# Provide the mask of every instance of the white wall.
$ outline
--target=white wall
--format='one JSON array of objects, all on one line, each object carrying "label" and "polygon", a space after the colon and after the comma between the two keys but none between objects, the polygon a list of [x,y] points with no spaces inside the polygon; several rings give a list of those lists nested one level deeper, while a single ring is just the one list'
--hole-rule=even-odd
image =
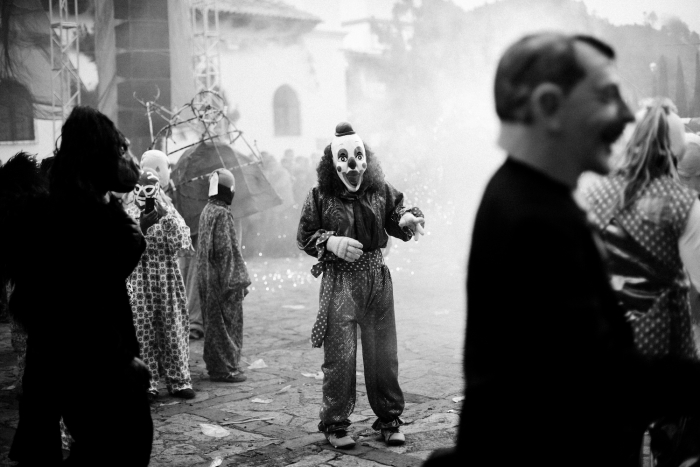
[{"label": "white wall", "polygon": [[5,162],[13,155],[20,151],[24,151],[33,155],[37,155],[37,159],[42,159],[51,155],[54,148],[52,122],[48,120],[35,120],[35,140],[28,142],[0,142],[0,161]]},{"label": "white wall", "polygon": [[[255,139],[259,149],[268,151],[279,158],[290,147],[299,156],[323,151],[317,147],[317,139],[322,140],[327,144],[333,136],[335,124],[347,118],[345,76],[346,62],[341,48],[343,33],[323,31],[313,31],[302,36],[298,42],[292,44],[262,43],[237,50],[222,50],[221,57],[222,86],[232,108],[237,107],[241,115],[236,124],[251,145]],[[274,136],[273,96],[276,90],[285,83],[295,90],[300,104],[301,136]],[[243,144],[235,143],[240,150],[248,152]]]}]

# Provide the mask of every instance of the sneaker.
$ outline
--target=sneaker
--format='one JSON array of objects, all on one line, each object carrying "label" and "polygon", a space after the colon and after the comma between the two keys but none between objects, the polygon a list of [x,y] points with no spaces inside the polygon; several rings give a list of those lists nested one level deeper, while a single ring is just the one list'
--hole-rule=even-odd
[{"label": "sneaker", "polygon": [[222,377],[218,377],[210,376],[210,380],[213,382],[220,382],[235,383],[242,382],[247,380],[247,376],[239,372],[235,374],[230,374],[226,376]]},{"label": "sneaker", "polygon": [[393,428],[381,429],[382,436],[387,445],[392,446],[397,446],[405,444],[405,434],[401,433],[398,427]]},{"label": "sneaker", "polygon": [[324,433],[326,438],[333,447],[337,449],[346,449],[353,448],[356,444],[352,437],[349,436],[346,430],[338,430],[328,433]]},{"label": "sneaker", "polygon": [[192,399],[196,397],[196,395],[195,391],[191,388],[187,388],[175,391],[172,392],[172,396],[184,399]]}]

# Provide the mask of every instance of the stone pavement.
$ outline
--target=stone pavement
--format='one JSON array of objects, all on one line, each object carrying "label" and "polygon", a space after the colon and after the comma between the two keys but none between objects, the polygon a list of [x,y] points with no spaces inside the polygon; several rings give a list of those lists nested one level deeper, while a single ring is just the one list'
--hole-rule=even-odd
[{"label": "stone pavement", "polygon": [[[465,317],[464,306],[464,258],[460,251],[444,249],[445,243],[429,236],[419,242],[395,243],[386,261],[393,275],[399,345],[400,381],[406,400],[406,408],[402,418],[408,423],[402,428],[408,441],[404,446],[388,448],[371,428],[374,417],[365,394],[361,348],[358,344],[357,387],[358,397],[351,432],[358,442],[355,450],[335,451],[317,430],[321,385],[322,350],[311,348],[309,337],[317,308],[320,279],[314,279],[308,271],[315,261],[309,257],[272,259],[260,257],[247,262],[254,287],[244,302],[244,360],[249,364],[262,361],[265,367],[246,370],[247,382],[234,384],[209,382],[202,358],[202,341],[191,341],[190,365],[197,397],[189,402],[170,397],[164,387],[153,409],[155,436],[151,466],[205,466],[228,465],[255,466],[379,466],[418,466],[435,448],[453,446],[461,405],[452,399],[463,394],[462,355]],[[8,324],[1,324],[0,332],[0,465],[14,465],[6,457],[17,422],[17,405],[13,387],[15,371]]]}]

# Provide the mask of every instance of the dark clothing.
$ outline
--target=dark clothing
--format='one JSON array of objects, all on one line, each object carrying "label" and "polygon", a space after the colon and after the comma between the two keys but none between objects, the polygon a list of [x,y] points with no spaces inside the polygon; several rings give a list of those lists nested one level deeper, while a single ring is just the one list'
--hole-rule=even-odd
[{"label": "dark clothing", "polygon": [[218,199],[211,198],[200,215],[197,254],[197,280],[202,312],[204,335],[204,345],[203,358],[210,377],[217,378],[225,378],[233,376],[241,370],[240,362],[243,340],[243,310],[242,305],[246,288],[252,284],[239,248],[233,215],[225,202]]},{"label": "dark clothing", "polygon": [[[11,454],[30,465],[52,465],[60,454],[59,418],[62,414],[75,443],[71,447],[70,465],[115,465],[145,466],[149,461],[153,432],[146,392],[148,383],[143,374],[137,374],[130,364],[139,351],[125,282],[144,251],[146,243],[138,227],[114,198],[107,204],[70,199],[53,198],[47,202],[42,211],[34,213],[39,221],[35,227],[49,239],[48,247],[40,251],[36,246],[27,250],[27,263],[32,265],[32,281],[17,281],[10,306],[23,320],[28,333],[27,363],[23,383],[24,393],[20,409],[20,421]],[[116,445],[126,432],[130,442]]]},{"label": "dark clothing", "polygon": [[[468,314],[464,366],[467,381],[456,458],[470,467],[485,465],[517,465],[532,454],[538,466],[561,465],[637,465],[643,430],[662,413],[699,410],[700,366],[694,362],[669,359],[650,363],[636,353],[631,330],[609,285],[598,242],[568,188],[536,170],[509,158],[489,182],[478,210],[472,240],[467,283]],[[672,398],[659,397],[663,394],[675,394]]]}]

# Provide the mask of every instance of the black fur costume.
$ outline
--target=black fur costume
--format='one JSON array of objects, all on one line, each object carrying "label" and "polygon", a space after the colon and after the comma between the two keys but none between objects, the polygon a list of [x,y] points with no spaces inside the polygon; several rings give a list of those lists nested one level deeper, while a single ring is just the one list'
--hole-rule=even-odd
[{"label": "black fur costume", "polygon": [[[50,194],[35,162],[25,155],[16,156],[0,169],[0,224],[12,227],[2,229],[2,280],[14,283],[9,310],[28,332],[27,353],[19,422],[9,457],[26,465],[57,466],[62,460],[59,420],[62,416],[74,440],[69,459],[72,465],[124,465],[145,466],[149,462],[153,432],[146,392],[148,375],[134,362],[138,349],[126,287],[126,279],[133,269],[145,247],[145,241],[138,228],[114,197],[106,203],[101,195],[110,190],[127,191],[138,180],[138,167],[121,155],[120,146],[124,144],[112,122],[99,112],[83,107],[76,107],[63,128],[61,145],[50,173]],[[117,443],[126,433],[129,443]]]}]

